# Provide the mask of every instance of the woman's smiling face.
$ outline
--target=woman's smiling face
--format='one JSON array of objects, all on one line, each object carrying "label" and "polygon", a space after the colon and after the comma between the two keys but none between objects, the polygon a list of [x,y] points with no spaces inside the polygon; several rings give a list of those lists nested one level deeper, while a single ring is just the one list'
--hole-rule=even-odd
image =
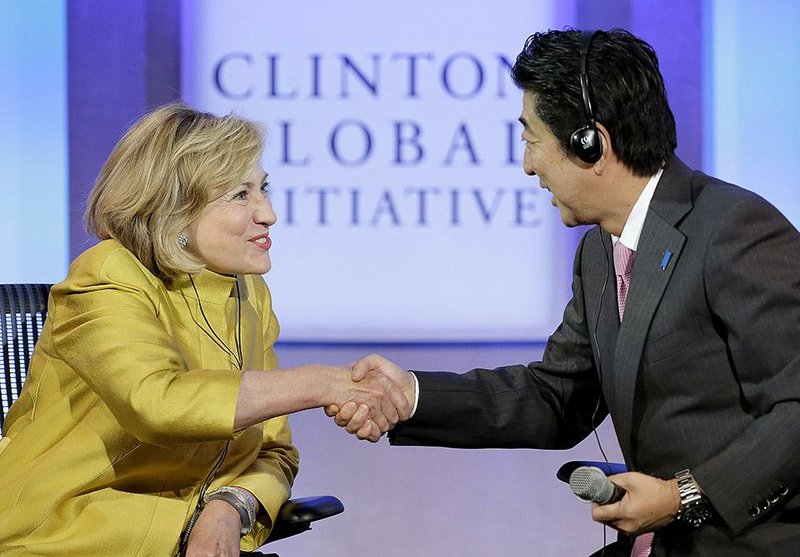
[{"label": "woman's smiling face", "polygon": [[206,205],[200,216],[188,229],[189,249],[206,263],[208,269],[221,274],[264,274],[271,269],[269,228],[277,219],[267,193],[268,182],[266,174],[260,164],[255,164],[241,184]]}]

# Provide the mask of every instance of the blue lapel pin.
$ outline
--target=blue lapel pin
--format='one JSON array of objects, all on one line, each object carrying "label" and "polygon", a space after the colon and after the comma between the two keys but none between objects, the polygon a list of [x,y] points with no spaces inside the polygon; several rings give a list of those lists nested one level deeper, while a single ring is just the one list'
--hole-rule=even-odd
[{"label": "blue lapel pin", "polygon": [[666,270],[666,268],[671,258],[672,254],[672,252],[668,250],[666,250],[662,258],[660,265],[660,267],[662,271]]}]

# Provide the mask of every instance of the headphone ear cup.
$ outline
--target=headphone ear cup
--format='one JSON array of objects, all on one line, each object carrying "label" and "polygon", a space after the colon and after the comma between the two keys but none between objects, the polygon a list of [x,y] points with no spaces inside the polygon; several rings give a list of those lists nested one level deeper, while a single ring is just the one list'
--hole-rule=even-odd
[{"label": "headphone ear cup", "polygon": [[573,132],[570,138],[570,145],[573,152],[579,159],[587,163],[592,164],[596,163],[601,157],[603,152],[602,141],[597,130],[594,126],[587,125]]}]

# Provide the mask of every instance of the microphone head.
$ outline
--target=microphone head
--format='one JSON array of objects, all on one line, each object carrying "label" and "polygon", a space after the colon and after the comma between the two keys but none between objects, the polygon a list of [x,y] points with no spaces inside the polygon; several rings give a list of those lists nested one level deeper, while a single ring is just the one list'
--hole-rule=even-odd
[{"label": "microphone head", "polygon": [[570,476],[569,484],[572,491],[581,499],[602,504],[609,502],[614,496],[614,484],[608,479],[603,471],[596,467],[586,466],[582,466],[575,469]]}]

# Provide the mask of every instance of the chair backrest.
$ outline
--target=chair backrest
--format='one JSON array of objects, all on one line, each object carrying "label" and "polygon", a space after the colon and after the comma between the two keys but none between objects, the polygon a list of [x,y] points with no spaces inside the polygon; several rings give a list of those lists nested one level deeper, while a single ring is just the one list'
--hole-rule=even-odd
[{"label": "chair backrest", "polygon": [[2,343],[0,350],[0,435],[2,438],[2,429],[5,416],[11,405],[18,397],[25,379],[33,350],[42,330],[47,313],[47,303],[51,284],[0,284],[0,339]]}]

